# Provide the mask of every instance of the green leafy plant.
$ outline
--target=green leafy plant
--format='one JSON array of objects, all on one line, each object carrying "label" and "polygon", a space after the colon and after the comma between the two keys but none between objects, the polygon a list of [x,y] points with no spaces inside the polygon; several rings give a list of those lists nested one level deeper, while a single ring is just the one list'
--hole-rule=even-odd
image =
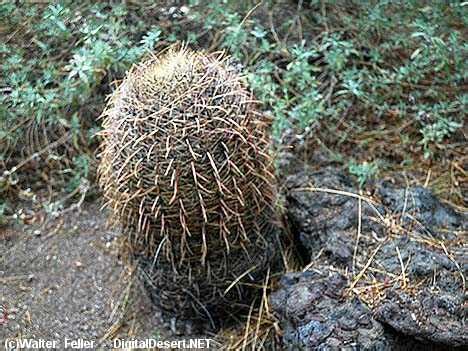
[{"label": "green leafy plant", "polygon": [[[426,5],[416,0],[403,2],[373,1],[270,2],[246,2],[191,0],[184,8],[156,6],[151,2],[126,2],[110,6],[104,2],[82,2],[26,3],[4,2],[0,4],[1,37],[0,44],[0,144],[0,168],[8,170],[37,152],[46,151],[31,159],[42,164],[35,168],[48,171],[55,189],[70,191],[79,184],[78,177],[93,176],[93,155],[97,138],[91,137],[100,127],[98,117],[105,104],[105,96],[113,90],[112,82],[121,79],[126,71],[143,56],[177,41],[186,41],[195,49],[226,50],[237,59],[236,65],[242,70],[265,111],[274,117],[273,135],[279,141],[285,129],[294,129],[297,134],[309,133],[338,160],[345,160],[349,151],[366,153],[387,140],[390,130],[398,130],[399,140],[405,140],[405,152],[398,164],[405,165],[417,164],[420,156],[431,162],[443,160],[447,144],[460,145],[467,107],[466,82],[468,78],[467,47],[463,30],[468,24],[467,4],[462,2],[434,2]],[[1,192],[10,196],[25,183],[33,183],[32,175],[19,170],[18,183]],[[89,173],[74,163],[74,159],[83,155],[89,158]],[[393,163],[384,163],[380,167],[390,167]]]},{"label": "green leafy plant", "polygon": [[378,168],[377,164],[373,162],[371,163],[366,162],[360,163],[350,162],[348,167],[350,174],[351,174],[357,177],[359,184],[360,187],[362,188],[368,180],[375,176],[378,170]]}]

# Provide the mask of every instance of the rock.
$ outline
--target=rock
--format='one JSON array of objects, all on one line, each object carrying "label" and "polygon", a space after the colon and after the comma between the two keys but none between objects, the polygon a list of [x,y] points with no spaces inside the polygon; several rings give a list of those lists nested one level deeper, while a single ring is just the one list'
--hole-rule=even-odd
[{"label": "rock", "polygon": [[458,276],[448,275],[434,288],[427,286],[419,289],[413,294],[397,289],[389,289],[386,299],[375,310],[376,318],[389,325],[394,329],[404,334],[413,336],[419,339],[428,340],[438,343],[454,346],[468,346],[468,330],[465,323],[468,312],[464,303],[466,298],[463,293],[463,286]]},{"label": "rock", "polygon": [[[404,349],[422,347],[420,341],[443,348],[468,345],[466,321],[467,308],[462,276],[468,276],[468,252],[466,246],[468,217],[443,204],[427,189],[418,186],[409,188],[384,182],[375,182],[375,188],[361,196],[356,184],[339,169],[330,167],[315,171],[308,168],[295,166],[294,171],[289,173],[284,182],[287,217],[300,250],[310,267],[321,272],[305,272],[283,278],[280,289],[272,298],[272,304],[285,328],[284,339],[285,344],[321,349],[342,347],[380,349],[400,347]],[[368,321],[367,329],[358,322],[362,320]],[[343,295],[343,291],[351,291],[351,295]],[[341,278],[336,277],[337,272],[343,272]],[[386,330],[394,330],[389,335]]]},{"label": "rock", "polygon": [[[287,216],[297,240],[306,253],[306,257],[313,257],[323,249],[327,255],[332,261],[349,266],[352,264],[352,255],[355,243],[359,216],[359,203],[353,195],[358,193],[358,189],[351,179],[335,168],[326,168],[319,171],[310,171],[304,170],[287,178],[285,184],[287,190],[286,199]],[[366,232],[372,231],[379,236],[383,236],[383,227],[376,224],[376,216],[385,214],[383,206],[371,206],[362,200],[361,205],[361,231]],[[332,192],[336,190],[350,195],[342,195]]]},{"label": "rock", "polygon": [[377,190],[383,204],[396,213],[404,214],[403,220],[408,223],[414,222],[415,219],[422,224],[419,230],[429,230],[430,234],[442,239],[446,238],[443,232],[436,231],[438,228],[451,229],[468,229],[468,220],[448,206],[442,204],[429,190],[420,186],[410,187],[406,189],[393,185],[388,182],[379,182]]},{"label": "rock", "polygon": [[[424,339],[430,339],[426,337],[433,332],[432,339],[440,343],[446,343],[447,339],[453,345],[466,345],[466,336],[462,336],[456,344],[451,334],[452,328],[461,328],[460,324],[448,324],[436,316],[433,320],[432,329],[426,327],[424,336],[421,332],[421,327],[417,326],[418,317],[413,317],[416,310],[408,314],[397,304],[402,301],[416,301],[416,308],[430,301],[420,297],[412,299],[407,296],[402,297],[401,301],[388,304],[376,313],[370,309],[356,297],[346,296],[347,279],[339,273],[331,273],[331,267],[325,266],[319,266],[313,271],[308,271],[300,273],[288,273],[282,277],[279,289],[270,296],[270,304],[280,320],[283,331],[283,346],[289,350],[335,350],[339,349],[354,350],[418,350],[422,351],[433,350],[459,350],[455,348],[435,343],[430,343],[406,336],[400,333],[395,333],[394,326],[401,330],[406,327],[408,334],[417,334]],[[451,300],[450,296],[446,296],[437,300],[439,308],[448,311],[457,309],[458,303]],[[379,321],[388,317],[390,327]]]},{"label": "rock", "polygon": [[402,262],[409,262],[408,268],[406,269],[405,273],[409,278],[429,276],[435,272],[443,270],[456,271],[457,267],[442,251],[438,251],[424,246],[405,235],[385,243],[376,256],[379,263],[387,272],[397,273],[401,271],[401,264],[397,252],[397,247],[399,251]]},{"label": "rock", "polygon": [[356,298],[347,299],[345,295],[346,278],[338,273],[330,273],[328,267],[321,267],[314,272],[294,273],[287,274],[281,279],[281,288],[270,297],[272,307],[281,319],[284,333],[282,342],[290,349],[306,349],[329,350],[343,348],[357,350],[385,349],[390,346],[390,340],[381,324],[373,318],[370,310]]}]

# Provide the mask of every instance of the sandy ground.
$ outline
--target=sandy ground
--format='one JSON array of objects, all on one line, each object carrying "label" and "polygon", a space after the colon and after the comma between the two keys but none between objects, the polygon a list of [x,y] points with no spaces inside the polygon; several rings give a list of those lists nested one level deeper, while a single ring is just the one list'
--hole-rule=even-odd
[{"label": "sandy ground", "polygon": [[106,229],[104,216],[97,205],[87,205],[79,211],[68,213],[56,219],[44,221],[41,225],[25,225],[14,228],[0,228],[0,303],[5,306],[8,313],[8,321],[0,326],[0,350],[5,346],[3,340],[16,337],[53,340],[78,339],[94,340],[96,345],[108,348],[113,339],[120,338],[128,339],[132,337],[138,339],[153,338],[163,340],[174,339],[168,329],[164,327],[160,314],[154,310],[137,280],[133,279],[129,271],[118,259],[116,252],[116,232]]}]

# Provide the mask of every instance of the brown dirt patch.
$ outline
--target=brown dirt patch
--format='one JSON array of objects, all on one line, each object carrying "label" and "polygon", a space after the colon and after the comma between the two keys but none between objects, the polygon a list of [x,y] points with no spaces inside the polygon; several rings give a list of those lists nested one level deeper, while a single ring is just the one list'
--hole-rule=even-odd
[{"label": "brown dirt patch", "polygon": [[87,205],[84,209],[45,221],[39,225],[25,225],[0,229],[0,303],[7,307],[8,315],[8,322],[0,327],[0,340],[18,337],[24,338],[45,339],[81,338],[96,341],[101,344],[114,338],[155,338],[166,339],[170,337],[170,332],[163,326],[159,312],[155,312],[148,299],[138,283],[119,260],[116,253],[116,240],[118,236],[116,232],[106,229],[104,216],[97,205]]}]

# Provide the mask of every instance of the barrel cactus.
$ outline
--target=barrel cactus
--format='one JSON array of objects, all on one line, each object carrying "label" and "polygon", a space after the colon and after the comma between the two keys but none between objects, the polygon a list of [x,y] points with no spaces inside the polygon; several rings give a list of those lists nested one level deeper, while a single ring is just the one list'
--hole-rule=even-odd
[{"label": "barrel cactus", "polygon": [[246,87],[242,76],[224,54],[195,52],[181,46],[170,48],[158,55],[149,57],[131,69],[112,96],[103,114],[102,149],[99,168],[100,182],[110,215],[110,221],[121,226],[126,232],[124,250],[137,262],[154,302],[165,310],[193,319],[217,316],[226,309],[245,304],[248,300],[247,285],[242,281],[261,279],[274,255],[274,222],[275,182],[272,157],[269,152],[269,134],[270,120],[259,112],[256,100]]}]

